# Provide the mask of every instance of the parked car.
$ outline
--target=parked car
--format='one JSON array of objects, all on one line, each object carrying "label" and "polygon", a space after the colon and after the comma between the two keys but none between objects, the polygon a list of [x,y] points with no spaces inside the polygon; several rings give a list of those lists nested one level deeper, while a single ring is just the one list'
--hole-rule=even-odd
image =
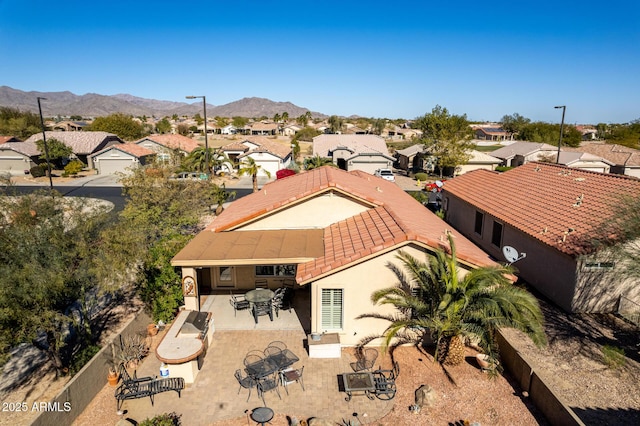
[{"label": "parked car", "polygon": [[395,177],[391,169],[379,169],[374,172],[374,176],[380,177],[386,180],[393,182],[395,181]]}]

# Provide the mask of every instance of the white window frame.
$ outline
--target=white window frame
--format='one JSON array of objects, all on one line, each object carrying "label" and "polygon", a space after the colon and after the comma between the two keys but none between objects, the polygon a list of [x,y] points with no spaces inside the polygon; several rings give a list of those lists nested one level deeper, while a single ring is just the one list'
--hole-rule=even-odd
[{"label": "white window frame", "polygon": [[344,326],[344,289],[340,288],[322,288],[320,296],[320,326],[323,331],[335,331],[342,330]]}]

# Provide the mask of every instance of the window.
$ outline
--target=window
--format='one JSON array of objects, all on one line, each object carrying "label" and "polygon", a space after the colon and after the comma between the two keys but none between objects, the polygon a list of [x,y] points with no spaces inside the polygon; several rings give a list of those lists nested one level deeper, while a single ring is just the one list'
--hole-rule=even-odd
[{"label": "window", "polygon": [[222,266],[217,268],[217,285],[220,287],[234,287],[235,283],[234,282],[234,274],[233,267],[229,266]]},{"label": "window", "polygon": [[494,221],[493,226],[491,242],[494,246],[501,247],[503,229],[503,225],[501,223]]},{"label": "window", "polygon": [[255,276],[266,277],[291,277],[295,276],[296,272],[296,265],[259,265],[255,267]]},{"label": "window", "polygon": [[479,235],[482,236],[483,224],[484,218],[484,214],[476,210],[475,217],[474,232]]},{"label": "window", "polygon": [[322,330],[338,330],[343,328],[343,289],[322,289],[321,302],[321,326]]}]

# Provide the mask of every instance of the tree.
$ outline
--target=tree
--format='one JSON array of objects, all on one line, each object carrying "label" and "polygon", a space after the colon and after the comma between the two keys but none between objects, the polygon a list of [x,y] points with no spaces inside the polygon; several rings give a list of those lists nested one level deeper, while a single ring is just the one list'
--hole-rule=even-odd
[{"label": "tree", "polygon": [[171,124],[167,118],[165,117],[156,124],[156,131],[161,134],[170,133],[172,128]]},{"label": "tree", "polygon": [[469,151],[474,148],[474,144],[470,142],[472,136],[472,132],[467,119],[466,114],[460,115],[451,115],[446,108],[436,105],[431,112],[421,117],[416,118],[416,124],[423,133],[423,138],[421,142],[425,144],[430,154],[437,158],[437,164],[440,170],[440,175],[442,178],[444,168],[451,168],[455,169],[458,165],[467,163],[469,157]]},{"label": "tree", "polygon": [[306,127],[308,123],[311,119],[311,115],[310,111],[306,111],[305,113],[296,118],[296,122],[300,125],[304,127]]},{"label": "tree", "polygon": [[304,159],[304,167],[306,170],[310,170],[321,167],[327,165],[338,167],[333,162],[331,158],[319,157],[321,156],[317,155],[316,156]]},{"label": "tree", "polygon": [[276,113],[273,118],[274,123],[278,123],[279,122],[281,118],[280,114]]},{"label": "tree", "polygon": [[235,116],[236,117],[232,117],[232,125],[237,128],[240,129],[244,128],[247,124],[249,120],[245,117]]},{"label": "tree", "polygon": [[9,107],[0,107],[0,134],[14,136],[24,140],[28,138],[32,135],[42,131],[39,115],[29,112],[23,112],[18,109]]},{"label": "tree", "polygon": [[240,167],[238,171],[239,175],[250,175],[252,178],[253,192],[257,192],[258,190],[257,176],[261,169],[265,175],[270,178],[271,176],[270,172],[262,168],[262,166],[258,165],[252,157],[246,156],[240,164]]},{"label": "tree", "polygon": [[630,122],[632,123],[621,125],[619,124],[610,126],[610,130],[607,139],[608,142],[622,145],[636,149],[640,148],[640,119]]},{"label": "tree", "polygon": [[285,112],[282,113],[281,117],[282,121],[286,124],[288,121],[289,117],[289,113],[285,111]]},{"label": "tree", "polygon": [[115,134],[122,139],[126,141],[131,141],[139,139],[148,134],[142,124],[132,118],[131,116],[120,113],[116,113],[105,117],[98,117],[88,126],[90,131],[103,131]]},{"label": "tree", "polygon": [[381,135],[384,130],[386,126],[386,121],[387,120],[378,118],[374,120],[372,126],[372,130],[373,134],[377,135]]},{"label": "tree", "polygon": [[[523,126],[518,135],[518,139],[555,145],[557,146],[560,138],[560,124],[554,124],[542,122],[533,122]],[[581,133],[573,126],[569,125],[565,125],[563,131],[562,145],[567,146],[576,147],[580,145],[582,138]]]},{"label": "tree", "polygon": [[464,338],[474,342],[493,359],[497,356],[496,332],[503,327],[519,329],[529,336],[535,344],[541,346],[546,343],[543,325],[543,318],[537,299],[528,292],[512,284],[507,278],[512,269],[502,266],[491,266],[473,269],[462,276],[457,260],[453,236],[448,234],[450,253],[439,249],[423,263],[405,252],[401,252],[398,257],[408,274],[394,264],[389,265],[400,281],[396,286],[375,291],[371,297],[372,303],[392,305],[398,309],[398,314],[384,315],[374,313],[362,315],[358,318],[377,318],[386,320],[390,323],[381,336],[367,336],[359,343],[363,345],[378,337],[382,337],[384,348],[406,343],[423,344],[430,339],[436,344],[435,361],[447,365],[459,365],[464,359]]},{"label": "tree", "polygon": [[328,121],[330,128],[331,133],[338,133],[342,131],[344,124],[344,120],[340,117],[333,115],[329,117]]},{"label": "tree", "polygon": [[304,141],[311,142],[315,136],[317,136],[321,134],[322,133],[318,130],[311,127],[305,127],[294,135],[292,139],[292,142]]},{"label": "tree", "polygon": [[522,129],[525,125],[529,124],[531,120],[522,116],[517,113],[510,115],[506,115],[502,117],[501,121],[501,125],[504,130],[511,135],[517,135]]},{"label": "tree", "polygon": [[[61,141],[55,138],[48,138],[47,141],[47,149],[50,162],[54,162],[57,160],[69,158],[73,153],[72,148],[68,146]],[[40,140],[36,141],[36,145],[39,151],[42,153],[39,158],[46,161],[46,155],[44,145],[44,140]]]},{"label": "tree", "polygon": [[179,123],[181,124],[178,124],[176,129],[177,133],[183,136],[188,136],[190,132],[190,130],[188,125],[184,123]]}]

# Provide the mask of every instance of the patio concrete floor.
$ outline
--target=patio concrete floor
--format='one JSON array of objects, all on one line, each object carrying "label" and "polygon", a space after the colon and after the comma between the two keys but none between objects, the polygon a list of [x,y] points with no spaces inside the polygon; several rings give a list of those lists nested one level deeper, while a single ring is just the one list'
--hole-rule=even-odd
[{"label": "patio concrete floor", "polygon": [[[351,348],[343,348],[341,359],[309,359],[306,344],[308,326],[301,325],[309,320],[308,297],[303,290],[296,293],[296,302],[291,312],[281,311],[280,316],[271,322],[268,317],[261,317],[257,325],[248,311],[239,311],[235,317],[227,295],[210,295],[203,304],[203,309],[213,312],[215,331],[196,380],[183,391],[180,399],[175,391],[156,395],[154,407],[148,398],[124,402],[125,417],[139,421],[162,413],[175,412],[180,414],[184,425],[209,425],[217,421],[243,417],[254,408],[264,405],[254,388],[247,403],[248,390],[240,389],[233,373],[240,368],[245,375],[243,361],[245,354],[252,350],[264,350],[272,340],[280,340],[301,359],[293,367],[304,367],[304,392],[298,382],[288,385],[289,394],[280,386],[281,400],[274,391],[265,393],[266,405],[277,413],[304,419],[318,416],[339,424],[344,419],[353,419],[353,413],[357,413],[362,423],[371,423],[381,418],[392,409],[394,401],[370,400],[364,396],[356,395],[349,402],[345,401],[346,393],[340,391],[338,377],[343,373],[352,371],[349,364],[354,361]],[[152,352],[137,369],[138,377],[159,375],[160,362]],[[375,364],[390,365],[389,359],[379,359]]]}]

